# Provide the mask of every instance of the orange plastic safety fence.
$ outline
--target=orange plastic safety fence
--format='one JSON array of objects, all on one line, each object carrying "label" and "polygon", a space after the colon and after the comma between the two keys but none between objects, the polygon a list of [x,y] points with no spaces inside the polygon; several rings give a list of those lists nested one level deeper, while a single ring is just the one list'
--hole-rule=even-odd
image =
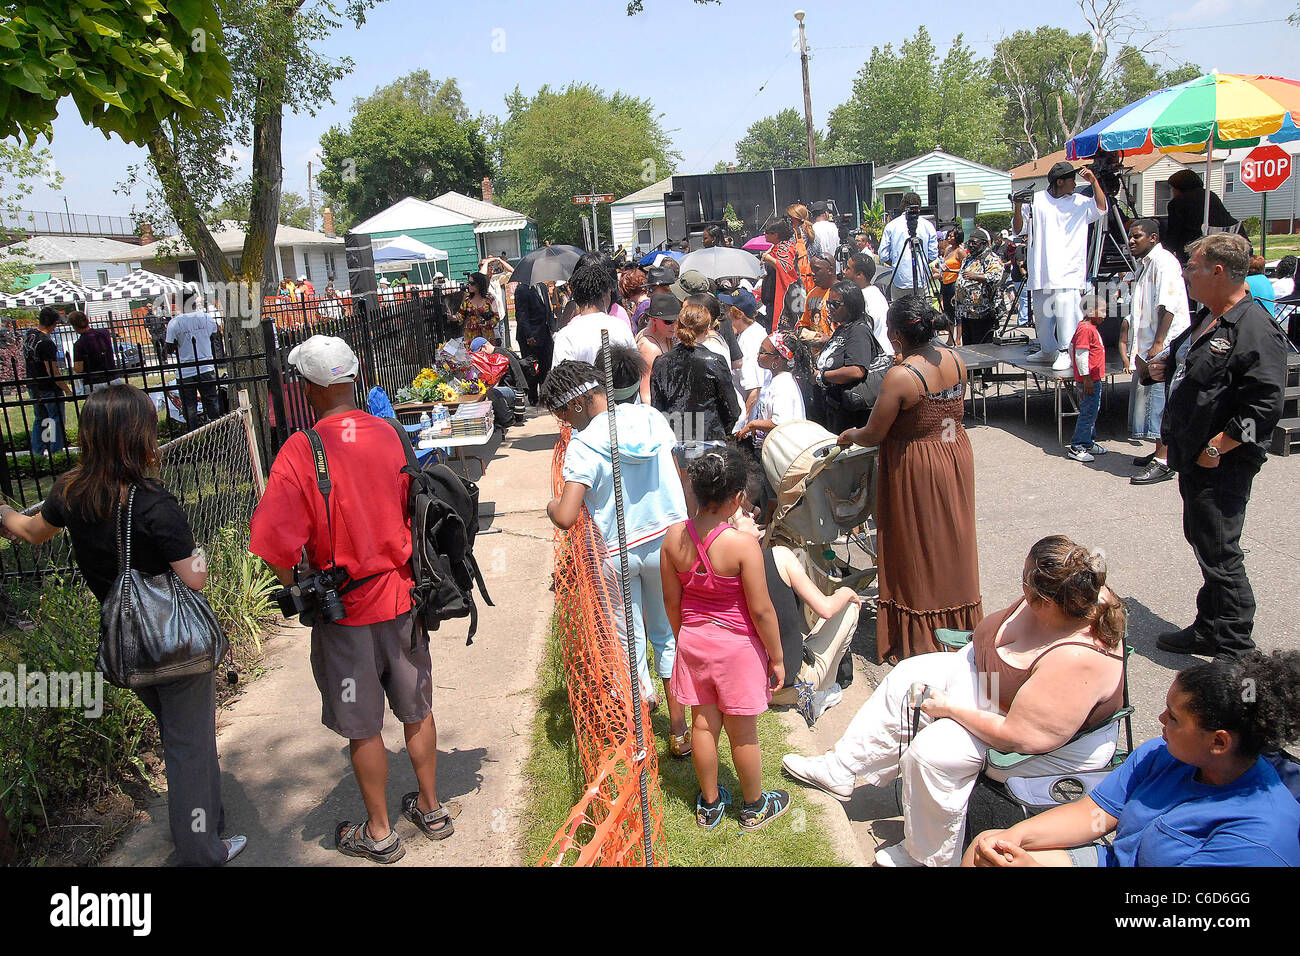
[{"label": "orange plastic safety fence", "polygon": [[[586,789],[537,865],[645,865],[644,837],[648,831],[655,860],[662,859],[664,835],[655,743],[647,707],[641,706],[644,752],[637,747],[627,652],[615,622],[623,613],[620,587],[604,557],[604,542],[584,510],[576,524],[568,531],[555,534],[555,590],[556,632],[561,643],[569,701]],[[562,470],[569,433],[565,427],[555,450],[551,475],[557,492],[563,485]],[[648,818],[641,813],[640,772],[645,769],[649,810]]]}]

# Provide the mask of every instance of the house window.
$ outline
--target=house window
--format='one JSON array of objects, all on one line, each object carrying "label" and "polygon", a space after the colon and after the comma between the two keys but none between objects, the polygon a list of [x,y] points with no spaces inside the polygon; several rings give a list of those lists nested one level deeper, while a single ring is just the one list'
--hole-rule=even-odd
[{"label": "house window", "polygon": [[234,273],[238,273],[242,271],[242,256],[229,256],[228,258],[231,268]]},{"label": "house window", "polygon": [[303,257],[303,275],[305,275],[308,281],[314,281],[311,271],[310,256],[307,252],[304,252]]},{"label": "house window", "polygon": [[100,288],[108,284],[108,271],[103,269],[95,271]]},{"label": "house window", "polygon": [[1158,216],[1166,216],[1168,204],[1171,198],[1171,188],[1168,182],[1159,181],[1154,184],[1153,201],[1153,215]]},{"label": "house window", "polygon": [[337,276],[337,267],[335,257],[335,253],[331,250],[328,254],[328,278],[332,280]]},{"label": "house window", "polygon": [[294,255],[292,246],[284,246],[279,249],[280,257],[281,277],[296,280],[298,274],[295,270],[294,265]]},{"label": "house window", "polygon": [[652,248],[654,244],[652,238],[651,220],[637,220],[637,233],[636,244],[644,250]]},{"label": "house window", "polygon": [[1236,174],[1235,170],[1225,170],[1225,184],[1224,188],[1225,194],[1233,193],[1235,184]]}]

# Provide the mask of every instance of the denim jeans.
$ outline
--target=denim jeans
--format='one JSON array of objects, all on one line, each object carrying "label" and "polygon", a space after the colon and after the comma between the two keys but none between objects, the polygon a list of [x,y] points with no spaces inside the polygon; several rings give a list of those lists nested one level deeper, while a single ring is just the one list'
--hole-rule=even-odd
[{"label": "denim jeans", "polygon": [[[30,429],[30,449],[32,456],[43,456],[47,450],[52,455],[64,449],[66,438],[62,393],[57,389],[41,389],[29,385],[29,396],[36,401],[33,411],[33,419]],[[50,434],[51,441],[46,441],[46,434]]]},{"label": "denim jeans", "polygon": [[1091,394],[1085,393],[1080,384],[1076,383],[1079,403],[1079,413],[1074,433],[1070,445],[1075,446],[1090,447],[1094,442],[1096,430],[1095,426],[1101,404],[1101,383],[1094,383],[1094,388]]},{"label": "denim jeans", "polygon": [[1026,282],[1022,284],[1019,296],[1018,305],[1018,315],[1017,326],[1023,326],[1029,324],[1030,318],[1029,314],[1030,296],[1030,291]]},{"label": "denim jeans", "polygon": [[1166,389],[1164,383],[1156,383],[1151,386],[1143,386],[1140,381],[1140,375],[1135,370],[1129,405],[1129,425],[1131,436],[1137,439],[1150,439],[1159,442],[1164,408],[1166,399]]}]

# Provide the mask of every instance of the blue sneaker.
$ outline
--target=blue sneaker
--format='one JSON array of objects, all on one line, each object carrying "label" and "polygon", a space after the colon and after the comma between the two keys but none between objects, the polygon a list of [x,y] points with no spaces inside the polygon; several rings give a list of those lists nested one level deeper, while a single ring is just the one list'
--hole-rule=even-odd
[{"label": "blue sneaker", "polygon": [[756,805],[742,804],[740,811],[740,828],[745,831],[754,831],[766,826],[789,809],[791,802],[789,792],[782,790],[764,790]]},{"label": "blue sneaker", "polygon": [[724,786],[718,785],[718,801],[711,807],[704,801],[702,792],[698,793],[695,809],[697,825],[704,829],[715,829],[720,823],[727,807],[731,801],[731,796]]}]

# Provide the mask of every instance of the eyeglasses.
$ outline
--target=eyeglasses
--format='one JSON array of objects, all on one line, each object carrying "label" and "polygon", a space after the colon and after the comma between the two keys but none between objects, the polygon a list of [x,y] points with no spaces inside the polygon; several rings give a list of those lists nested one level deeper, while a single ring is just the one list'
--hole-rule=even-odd
[{"label": "eyeglasses", "polygon": [[779,352],[775,350],[768,350],[760,349],[758,353],[759,356],[775,356],[779,354]]},{"label": "eyeglasses", "polygon": [[836,311],[842,307],[845,304],[843,300],[831,300],[826,303],[826,308],[830,311]]}]

